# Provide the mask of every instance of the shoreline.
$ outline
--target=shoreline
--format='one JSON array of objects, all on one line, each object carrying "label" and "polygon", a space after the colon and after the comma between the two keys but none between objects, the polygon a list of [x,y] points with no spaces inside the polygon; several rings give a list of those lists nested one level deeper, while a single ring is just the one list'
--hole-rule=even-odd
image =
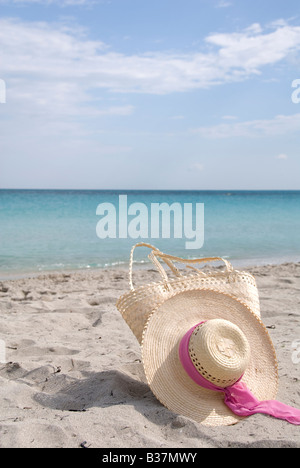
[{"label": "shoreline", "polygon": [[[75,273],[100,272],[108,270],[119,270],[117,269],[128,271],[129,265],[129,261],[121,261],[117,264],[107,265],[99,267],[92,267],[66,268],[38,270],[20,270],[16,271],[6,270],[0,271],[0,282],[35,277],[42,275],[59,274],[66,273],[70,274]],[[300,263],[300,256],[297,257],[293,256],[273,258],[233,259],[229,259],[226,255],[224,258],[228,260],[232,264],[235,269],[249,269],[258,267],[275,266],[289,264],[295,264]],[[134,261],[133,266],[135,270],[142,270],[156,268],[149,260],[143,260],[141,261]]]}]

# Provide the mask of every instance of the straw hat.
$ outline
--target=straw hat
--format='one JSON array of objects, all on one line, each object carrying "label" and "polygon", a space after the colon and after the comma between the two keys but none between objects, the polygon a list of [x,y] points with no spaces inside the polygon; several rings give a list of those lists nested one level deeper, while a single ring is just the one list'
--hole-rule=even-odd
[{"label": "straw hat", "polygon": [[186,372],[179,357],[180,347],[185,336],[190,333],[188,353],[199,376],[215,385],[224,388],[233,384],[240,379],[258,400],[272,400],[276,398],[278,378],[277,362],[274,348],[266,328],[254,312],[247,306],[232,296],[211,290],[194,290],[180,293],[170,298],[155,310],[148,320],[143,332],[142,349],[142,356],[145,373],[149,386],[159,401],[171,411],[185,416],[205,425],[214,426],[235,424],[242,419],[231,411],[224,403],[224,393],[211,390],[198,385]]}]

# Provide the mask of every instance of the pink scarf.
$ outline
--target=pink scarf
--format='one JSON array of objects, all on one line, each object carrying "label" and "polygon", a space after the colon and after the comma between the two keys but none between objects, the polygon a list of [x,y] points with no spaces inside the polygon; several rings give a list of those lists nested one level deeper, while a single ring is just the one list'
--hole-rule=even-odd
[{"label": "pink scarf", "polygon": [[179,348],[179,358],[186,372],[193,381],[200,386],[211,390],[225,393],[224,403],[230,408],[232,412],[239,416],[245,417],[257,413],[263,413],[289,422],[296,425],[300,425],[300,410],[291,407],[275,400],[259,401],[254,396],[247,387],[245,383],[240,381],[242,377],[235,383],[225,388],[218,387],[204,378],[197,370],[193,364],[189,354],[189,340],[195,328],[203,322],[201,322],[188,331],[181,341]]}]

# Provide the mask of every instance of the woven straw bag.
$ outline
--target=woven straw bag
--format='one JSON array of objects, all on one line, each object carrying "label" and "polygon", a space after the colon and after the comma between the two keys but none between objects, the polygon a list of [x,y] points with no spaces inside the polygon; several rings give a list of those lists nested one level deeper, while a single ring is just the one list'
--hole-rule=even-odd
[{"label": "woven straw bag", "polygon": [[[251,308],[256,315],[260,318],[260,310],[259,297],[255,278],[247,272],[234,270],[230,262],[220,257],[214,257],[189,260],[170,255],[165,254],[155,247],[149,244],[143,243],[137,243],[131,250],[129,266],[129,279],[130,291],[121,296],[116,305],[118,310],[136,337],[140,344],[142,339],[143,330],[150,314],[158,307],[171,297],[181,292],[191,290],[207,289],[228,294],[238,299]],[[161,275],[163,280],[134,288],[132,279],[133,259],[133,254],[136,247],[147,247],[151,249],[151,252],[148,256],[155,266]],[[225,264],[225,268],[222,272],[218,269],[205,273],[192,265],[214,261],[223,261]],[[188,268],[192,270],[191,274],[185,273],[184,275],[174,264],[174,262],[183,264]],[[172,271],[175,277],[170,279],[159,260],[160,258]]]}]

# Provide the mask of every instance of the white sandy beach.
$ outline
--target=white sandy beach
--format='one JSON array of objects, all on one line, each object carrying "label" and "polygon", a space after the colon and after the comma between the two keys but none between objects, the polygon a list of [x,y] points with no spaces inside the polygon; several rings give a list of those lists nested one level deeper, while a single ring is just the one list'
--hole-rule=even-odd
[{"label": "white sandy beach", "polygon": [[[81,444],[93,448],[139,448],[266,447],[300,447],[300,428],[294,425],[262,415],[254,415],[233,426],[213,428],[203,426],[167,410],[156,400],[145,381],[138,342],[116,308],[116,301],[128,288],[128,275],[126,269],[43,274],[35,277],[0,282],[0,339],[5,341],[6,360],[0,366],[0,448],[47,447],[78,448]],[[293,352],[292,343],[300,339],[300,262],[281,265],[253,267],[249,270],[255,275],[260,295],[262,318],[268,329],[276,349],[279,366],[279,401],[300,408],[300,363],[292,359]],[[134,273],[137,281],[143,283],[159,280],[158,274],[149,268]]]}]

